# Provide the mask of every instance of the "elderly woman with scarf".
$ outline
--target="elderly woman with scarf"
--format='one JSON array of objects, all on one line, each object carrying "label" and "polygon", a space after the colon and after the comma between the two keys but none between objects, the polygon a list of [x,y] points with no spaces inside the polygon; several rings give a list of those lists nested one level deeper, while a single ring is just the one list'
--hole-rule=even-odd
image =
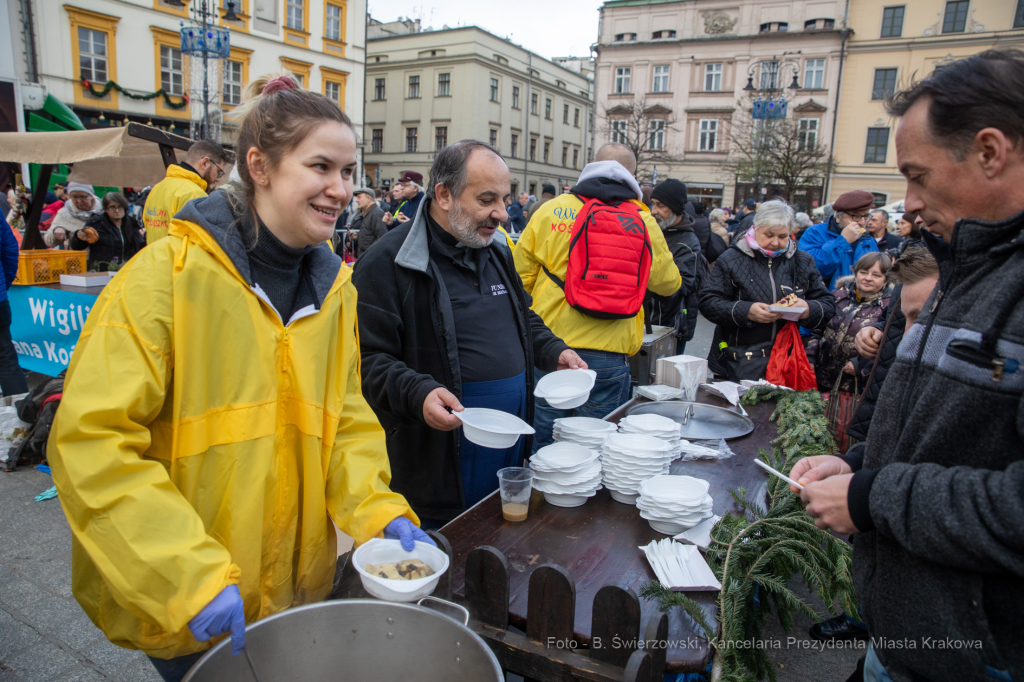
[{"label": "elderly woman with scarf", "polygon": [[717,325],[708,364],[718,376],[732,381],[764,379],[776,336],[786,322],[768,307],[793,293],[797,300],[794,307],[807,308],[798,321],[802,327],[813,330],[823,329],[835,313],[835,300],[825,287],[811,255],[801,250],[790,236],[795,226],[794,210],[782,200],[765,201],[758,209],[751,227],[744,233],[738,233],[732,245],[717,261],[710,278],[701,295],[699,310],[706,318]]},{"label": "elderly woman with scarf", "polygon": [[96,196],[92,185],[82,183],[70,182],[66,189],[69,199],[54,217],[49,230],[42,233],[44,241],[48,247],[58,247],[63,244],[73,235],[84,228],[87,222],[95,216],[104,214],[100,199]]}]

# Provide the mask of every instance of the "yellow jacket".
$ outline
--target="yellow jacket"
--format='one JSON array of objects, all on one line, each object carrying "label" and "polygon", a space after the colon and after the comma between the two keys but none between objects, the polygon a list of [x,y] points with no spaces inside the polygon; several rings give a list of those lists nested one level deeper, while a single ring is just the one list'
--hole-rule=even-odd
[{"label": "yellow jacket", "polygon": [[[336,536],[330,520],[363,544],[399,515],[419,523],[403,496],[389,491],[390,471],[383,430],[361,394],[355,291],[349,270],[323,245],[322,257],[336,262],[316,284],[324,293],[319,311],[298,311],[287,328],[246,282],[221,240],[196,223],[175,219],[166,238],[133,258],[104,290],[88,318],[72,359],[48,449],[60,500],[73,532],[73,593],[85,611],[113,643],[163,659],[209,649],[211,645],[195,641],[186,624],[227,585],[238,584],[249,623],[293,606],[322,600],[330,590],[336,567]],[[216,194],[188,205],[184,219],[225,198]]]},{"label": "yellow jacket", "polygon": [[[525,288],[533,297],[532,309],[541,317],[554,334],[572,348],[597,350],[632,355],[639,351],[642,344],[644,317],[642,308],[633,319],[604,320],[589,316],[569,306],[562,289],[543,272],[541,265],[564,281],[567,268],[571,230],[578,210],[584,204],[573,194],[563,194],[544,203],[533,213],[514,250],[514,261]],[[671,295],[681,287],[681,278],[661,230],[645,205],[636,200],[650,237],[653,254],[648,290],[661,295]]]},{"label": "yellow jacket", "polygon": [[208,184],[199,175],[177,164],[167,167],[165,178],[152,187],[145,204],[143,212],[143,223],[146,230],[147,244],[151,244],[167,236],[171,221],[190,199],[207,196],[206,189]]}]

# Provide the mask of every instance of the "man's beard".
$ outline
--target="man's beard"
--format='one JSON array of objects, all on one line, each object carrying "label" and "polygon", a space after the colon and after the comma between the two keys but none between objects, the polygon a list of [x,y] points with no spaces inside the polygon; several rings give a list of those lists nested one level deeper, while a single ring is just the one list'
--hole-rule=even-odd
[{"label": "man's beard", "polygon": [[674,225],[679,221],[680,218],[681,217],[673,213],[667,218],[663,218],[655,216],[657,224],[663,229],[669,228]]},{"label": "man's beard", "polygon": [[481,222],[476,222],[474,218],[462,209],[458,201],[452,201],[452,207],[448,213],[449,225],[453,234],[459,242],[470,248],[483,248],[489,246],[493,240],[495,234],[484,235],[479,232],[479,228],[498,228],[498,222],[490,218]]}]

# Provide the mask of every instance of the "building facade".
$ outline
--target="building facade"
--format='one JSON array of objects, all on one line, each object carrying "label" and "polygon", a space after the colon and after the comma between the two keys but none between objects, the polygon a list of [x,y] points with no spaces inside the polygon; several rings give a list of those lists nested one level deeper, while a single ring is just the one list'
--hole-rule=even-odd
[{"label": "building facade", "polygon": [[[190,108],[181,104],[189,87],[190,58],[180,53],[180,22],[188,23],[197,0],[70,0],[66,2],[31,0],[35,7],[40,81],[50,93],[71,107],[88,127],[123,124],[128,121],[148,123],[188,136]],[[217,24],[229,27],[231,50],[223,78],[223,107],[225,114],[241,102],[242,90],[252,77],[287,68],[297,75],[305,88],[326,94],[347,111],[359,131],[362,121],[365,50],[365,0],[233,0],[238,21],[224,21],[229,0],[211,0],[209,6],[218,14]],[[235,138],[230,119],[225,119],[223,142],[230,144]],[[167,95],[150,96],[162,88]]]},{"label": "building facade", "polygon": [[544,183],[566,188],[574,183],[591,152],[588,124],[592,109],[592,81],[583,73],[568,69],[477,27],[421,31],[417,23],[409,21],[380,24],[371,20],[367,54],[366,151],[367,181],[375,186],[388,187],[406,170],[420,172],[426,182],[435,153],[454,141],[470,138],[491,143],[501,151],[511,171],[512,192],[526,191],[539,197]]},{"label": "building facade", "polygon": [[[780,3],[774,0],[668,0],[607,0],[601,8],[596,79],[596,146],[615,140],[625,131],[633,111],[644,111],[642,124],[650,131],[647,149],[657,152],[657,160],[643,165],[641,175],[651,180],[655,166],[657,179],[674,178],[685,181],[692,196],[711,206],[734,206],[752,192],[765,199],[771,189],[770,183],[753,186],[736,182],[733,125],[749,114],[752,90],[786,92],[789,116],[797,122],[805,139],[816,144],[830,139],[837,91],[845,2],[838,0],[813,0]],[[818,183],[790,199],[810,206],[821,199]],[[789,89],[795,75],[799,87]]]},{"label": "building facade", "polygon": [[897,169],[894,141],[896,123],[885,113],[884,100],[914,80],[928,76],[936,66],[994,48],[1024,48],[1024,2],[1019,0],[916,0],[912,5],[894,0],[859,0],[850,5],[849,25],[852,31],[847,44],[834,151],[838,163],[828,190],[829,201],[850,190],[859,189],[874,192],[878,206],[901,201],[905,195],[905,180]]}]

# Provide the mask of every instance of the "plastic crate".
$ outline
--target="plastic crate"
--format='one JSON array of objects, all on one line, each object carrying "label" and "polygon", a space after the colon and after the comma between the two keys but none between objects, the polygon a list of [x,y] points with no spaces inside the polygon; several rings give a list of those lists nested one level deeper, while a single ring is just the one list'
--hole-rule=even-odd
[{"label": "plastic crate", "polygon": [[71,250],[44,250],[22,250],[19,254],[19,266],[17,275],[12,284],[29,285],[59,282],[61,274],[79,274],[87,271],[87,251]]}]

